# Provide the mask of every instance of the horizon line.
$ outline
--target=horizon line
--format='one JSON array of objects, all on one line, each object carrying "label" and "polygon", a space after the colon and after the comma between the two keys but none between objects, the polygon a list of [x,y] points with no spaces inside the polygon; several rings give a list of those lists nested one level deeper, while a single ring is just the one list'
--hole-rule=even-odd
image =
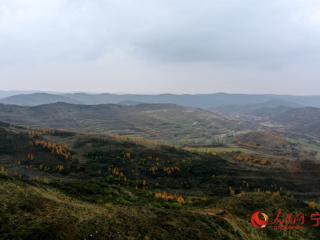
[{"label": "horizon line", "polygon": [[144,95],[151,96],[168,95],[172,95],[181,96],[188,95],[192,96],[193,95],[213,95],[217,94],[234,95],[256,95],[283,96],[288,96],[309,97],[320,96],[320,92],[319,94],[302,94],[280,93],[256,93],[234,92],[227,92],[223,91],[219,92],[195,92],[175,93],[171,92],[153,93],[143,93],[139,92],[135,93],[125,92],[109,92],[87,91],[69,91],[41,90],[17,90],[19,89],[2,90],[0,88],[0,92],[6,92],[8,93],[12,92],[16,92],[18,93],[12,95],[12,96],[17,95],[24,95],[40,93],[55,94],[78,94],[99,95],[103,94],[118,95]]}]

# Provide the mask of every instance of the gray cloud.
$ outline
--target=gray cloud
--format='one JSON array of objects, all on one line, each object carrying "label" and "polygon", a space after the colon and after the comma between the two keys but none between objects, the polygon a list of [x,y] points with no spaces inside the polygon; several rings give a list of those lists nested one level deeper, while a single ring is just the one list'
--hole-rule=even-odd
[{"label": "gray cloud", "polygon": [[[199,90],[195,85],[202,81],[205,91],[211,86],[221,86],[211,91],[228,90],[232,82],[236,81],[257,86],[252,91],[260,89],[254,81],[266,89],[270,80],[265,77],[258,77],[259,73],[274,78],[284,92],[290,81],[310,81],[309,88],[303,92],[314,93],[314,83],[319,73],[318,68],[320,53],[320,2],[315,0],[205,0],[199,1],[187,0],[27,0],[0,1],[0,83],[7,88],[11,88],[18,83],[25,89],[24,80],[28,78],[35,88],[49,86],[55,90],[68,78],[82,79],[81,90],[85,90],[86,82],[95,82],[94,86],[100,86],[102,81],[107,82],[111,88],[104,87],[105,91],[118,91],[122,89],[116,84],[132,86],[133,91],[150,91],[147,81],[163,81],[162,85],[157,84],[159,91],[173,91],[180,86],[181,77],[188,79],[186,91]],[[56,85],[39,82],[57,75],[56,71],[60,72]],[[243,84],[238,87],[229,91],[241,91]],[[287,91],[299,93],[299,88]],[[222,79],[230,84],[221,83]],[[135,80],[135,84],[128,83]]]},{"label": "gray cloud", "polygon": [[247,62],[260,60],[285,62],[294,58],[311,57],[318,55],[320,47],[320,14],[316,9],[320,4],[314,1],[286,0],[256,1],[250,0],[234,0],[224,1],[220,0],[186,1],[177,0],[151,1],[132,1],[126,0],[112,1],[95,0],[91,1],[83,0],[51,0],[45,1],[33,0],[27,1],[13,0],[0,3],[1,53],[1,61],[6,62],[59,59],[94,59],[106,54],[116,48],[124,48],[139,51],[152,58],[156,58],[166,61],[200,61]]},{"label": "gray cloud", "polygon": [[150,36],[139,42],[140,49],[151,57],[157,57],[165,61],[208,61],[228,63],[265,63],[289,64],[318,59],[320,51],[320,19],[312,19],[312,16],[317,17],[318,12],[312,10],[314,2],[302,1],[204,1],[204,5],[191,5],[177,16],[178,23],[174,22],[162,31],[156,31]]}]

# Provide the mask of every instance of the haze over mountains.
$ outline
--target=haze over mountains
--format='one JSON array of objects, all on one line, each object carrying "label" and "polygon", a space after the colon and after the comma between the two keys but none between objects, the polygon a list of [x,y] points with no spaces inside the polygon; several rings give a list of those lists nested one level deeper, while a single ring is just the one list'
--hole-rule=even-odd
[{"label": "haze over mountains", "polygon": [[15,95],[29,94],[34,93],[37,91],[24,91],[14,90],[8,91],[10,90],[6,91],[0,90],[0,99],[8,97]]},{"label": "haze over mountains", "polygon": [[320,0],[273,0],[269,1],[237,0],[166,1],[90,0],[11,0],[0,2],[0,240],[320,240],[320,129]]},{"label": "haze over mountains", "polygon": [[75,93],[56,94],[50,93],[34,93],[30,94],[21,94],[17,95],[13,94],[10,96],[2,98],[0,102],[7,104],[12,104],[28,106],[33,106],[58,102],[64,102],[69,103],[90,105],[101,104],[117,104],[125,102],[138,103],[168,103],[191,107],[196,107],[208,109],[235,105],[238,106],[240,105],[272,103],[272,102],[276,105],[305,106],[320,107],[320,96],[301,96],[279,95],[259,95],[237,94],[216,93],[212,94],[196,94],[192,95],[188,94],[181,95],[169,94],[154,95],[114,94],[105,93],[101,94]]},{"label": "haze over mountains", "polygon": [[[11,239],[57,239],[65,235],[69,239],[217,239],[244,240],[261,239],[265,240],[284,239],[285,232],[275,235],[271,232],[253,231],[247,219],[257,208],[272,214],[279,209],[285,212],[296,211],[307,213],[319,210],[320,130],[320,102],[318,96],[303,97],[268,95],[217,94],[197,95],[125,95],[72,93],[66,94],[44,93],[33,93],[8,96],[0,101],[0,197],[5,204],[0,204],[0,233]],[[293,239],[319,239],[318,232],[306,225],[304,230],[290,233]],[[7,220],[8,215],[22,223]]]},{"label": "haze over mountains", "polygon": [[58,128],[74,131],[100,133],[119,134],[144,137],[155,140],[162,140],[177,143],[187,143],[212,144],[220,136],[233,134],[238,131],[256,130],[267,127],[274,130],[285,130],[295,133],[316,137],[320,137],[320,108],[320,96],[257,95],[233,94],[218,93],[214,94],[178,95],[171,94],[153,95],[132,95],[73,93],[60,94],[52,93],[33,93],[14,95],[1,99],[0,103],[7,104],[0,106],[0,121],[32,127]]}]

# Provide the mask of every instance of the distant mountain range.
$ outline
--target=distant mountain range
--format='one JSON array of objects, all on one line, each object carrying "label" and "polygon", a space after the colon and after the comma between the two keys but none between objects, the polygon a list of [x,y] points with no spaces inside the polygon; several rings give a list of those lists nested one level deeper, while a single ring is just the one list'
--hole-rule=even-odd
[{"label": "distant mountain range", "polygon": [[76,100],[63,95],[59,95],[44,93],[35,93],[31,94],[23,94],[10,96],[0,100],[1,103],[18,105],[25,106],[35,106],[59,102],[69,103],[80,104],[80,102]]},{"label": "distant mountain range", "polygon": [[6,98],[12,96],[16,95],[27,94],[35,93],[38,91],[22,91],[14,90],[8,91],[10,90],[6,91],[0,90],[0,99]]},{"label": "distant mountain range", "polygon": [[[133,95],[70,93],[65,94],[45,93],[31,93],[15,95],[3,98],[0,102],[7,105],[0,105],[0,121],[4,121],[27,126],[40,127],[59,128],[77,131],[99,133],[111,133],[140,136],[150,139],[159,139],[174,142],[185,143],[183,139],[188,139],[188,143],[212,144],[213,139],[220,134],[227,134],[233,131],[246,128],[256,128],[260,123],[267,122],[285,127],[288,130],[311,136],[320,137],[320,107],[320,96],[257,95],[233,94],[218,93],[214,94],[182,95],[165,94],[159,95]],[[237,118],[237,121],[229,120]]]},{"label": "distant mountain range", "polygon": [[123,103],[131,105],[137,103],[148,103],[175,104],[183,106],[211,109],[219,108],[229,106],[234,106],[232,107],[260,104],[270,104],[277,105],[294,106],[296,107],[301,106],[320,107],[320,96],[301,96],[279,95],[259,95],[237,94],[216,93],[212,94],[194,94],[196,95],[186,94],[182,95],[166,94],[155,95],[113,94],[106,93],[100,94],[76,93],[57,94],[47,93],[33,93],[29,94],[21,94],[4,97],[0,95],[1,98],[0,103],[11,104],[26,106],[35,106],[45,104],[60,102],[89,105],[104,104],[119,104]]}]

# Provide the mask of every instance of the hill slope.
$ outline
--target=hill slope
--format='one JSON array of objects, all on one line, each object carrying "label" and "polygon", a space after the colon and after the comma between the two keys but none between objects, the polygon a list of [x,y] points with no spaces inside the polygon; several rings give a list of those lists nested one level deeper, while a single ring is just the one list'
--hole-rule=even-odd
[{"label": "hill slope", "polygon": [[296,168],[293,172],[288,169],[271,169],[264,167],[255,167],[245,164],[226,160],[221,156],[195,153],[175,148],[147,143],[137,143],[124,138],[95,135],[86,135],[54,130],[47,131],[34,129],[28,129],[0,123],[0,200],[0,236],[4,239],[122,239],[182,239],[279,240],[288,237],[300,240],[319,238],[319,232],[306,223],[304,231],[275,232],[270,229],[265,231],[252,229],[247,217],[259,208],[272,216],[279,208],[284,212],[298,211],[308,214],[319,209],[312,209],[302,202],[286,195],[287,191],[295,192],[300,194],[314,192],[319,189],[318,165],[309,163],[308,168]]},{"label": "hill slope", "polygon": [[272,117],[272,121],[278,122],[286,126],[290,129],[298,132],[301,133],[310,135],[320,137],[320,108],[313,108],[310,107],[306,108],[299,108],[293,109],[283,112],[280,113]]},{"label": "hill slope", "polygon": [[0,105],[0,120],[7,122],[26,126],[48,128],[57,128],[83,132],[116,134],[141,136],[149,139],[158,140],[181,144],[194,143],[198,142],[208,144],[215,142],[215,135],[225,134],[232,130],[239,128],[239,123],[228,119],[220,115],[198,109],[193,109],[167,104],[142,104],[133,106],[115,105],[77,105],[62,103],[44,105],[33,107],[25,107],[9,105]]},{"label": "hill slope", "polygon": [[297,133],[303,135],[315,137],[319,139],[320,135],[320,108],[308,107],[297,108],[293,108],[277,107],[278,108],[261,109],[251,112],[252,116],[258,116],[260,122],[268,122],[283,129],[284,132],[288,134],[291,133]]}]

